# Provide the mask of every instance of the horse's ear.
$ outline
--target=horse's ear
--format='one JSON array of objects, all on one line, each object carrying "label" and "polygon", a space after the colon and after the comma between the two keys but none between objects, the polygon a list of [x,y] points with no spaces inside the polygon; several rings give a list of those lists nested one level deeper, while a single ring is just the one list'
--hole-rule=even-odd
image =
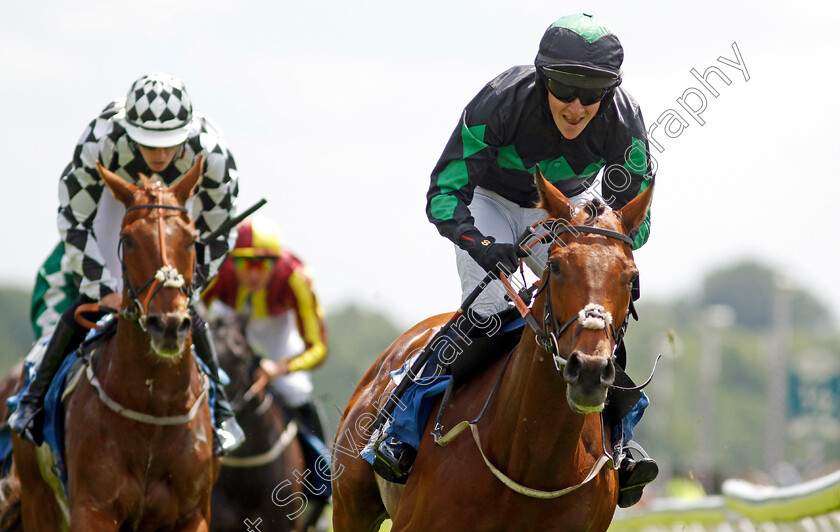
[{"label": "horse's ear", "polygon": [[192,166],[176,184],[171,187],[171,190],[183,206],[186,201],[193,193],[203,174],[204,169],[203,164],[203,153],[196,160]]},{"label": "horse's ear", "polygon": [[654,180],[651,178],[650,184],[646,190],[634,198],[618,211],[624,229],[627,234],[639,227],[646,217],[652,200],[654,185]]},{"label": "horse's ear", "polygon": [[104,167],[98,159],[96,163],[97,171],[114,197],[125,205],[129,204],[138,188],[130,183],[129,183]]},{"label": "horse's ear", "polygon": [[574,217],[574,206],[556,187],[546,180],[537,165],[534,172],[536,188],[539,194],[539,200],[535,206],[544,210],[552,217],[560,219],[572,220]]}]

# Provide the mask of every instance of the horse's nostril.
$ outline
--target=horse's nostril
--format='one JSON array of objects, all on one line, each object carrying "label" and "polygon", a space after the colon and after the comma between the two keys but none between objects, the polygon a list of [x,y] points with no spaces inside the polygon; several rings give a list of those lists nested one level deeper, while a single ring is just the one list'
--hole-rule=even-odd
[{"label": "horse's nostril", "polygon": [[192,323],[191,318],[189,317],[185,317],[180,326],[178,331],[180,336],[181,335],[185,335],[191,329]]},{"label": "horse's nostril", "polygon": [[581,362],[579,354],[577,352],[573,352],[569,357],[563,372],[564,379],[567,383],[572,384],[578,381],[581,370]]},{"label": "horse's nostril", "polygon": [[159,334],[163,334],[163,322],[159,317],[155,316],[148,316],[146,320],[146,327],[150,333]]},{"label": "horse's nostril", "polygon": [[614,383],[616,374],[614,362],[612,360],[608,360],[606,363],[601,376],[601,383],[605,386],[610,386]]}]

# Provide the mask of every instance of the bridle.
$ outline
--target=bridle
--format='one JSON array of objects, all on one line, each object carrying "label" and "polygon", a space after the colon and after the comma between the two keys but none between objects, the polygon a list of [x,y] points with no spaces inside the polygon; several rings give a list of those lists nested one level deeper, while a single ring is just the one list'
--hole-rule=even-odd
[{"label": "bridle", "polygon": [[[627,318],[631,313],[626,314],[624,322],[616,329],[610,312],[606,311],[602,305],[590,303],[576,314],[561,323],[556,317],[551,301],[551,267],[546,269],[545,279],[533,298],[545,291],[545,299],[542,328],[530,314],[524,318],[535,332],[537,342],[553,359],[558,372],[568,361],[560,354],[559,340],[577,321],[578,325],[573,335],[573,341],[585,329],[603,329],[614,346],[619,344],[627,327]],[[629,236],[617,231],[583,225],[575,226],[557,223],[555,219],[546,219],[536,225],[552,225],[548,232],[536,238],[531,246],[541,243],[547,243],[566,232],[577,234],[582,233],[596,234],[619,240],[631,246],[634,242]],[[510,287],[509,292],[513,289],[506,281],[506,287]]]},{"label": "bridle", "polygon": [[[178,288],[180,292],[189,299],[192,295],[192,287],[186,285],[183,275],[174,267],[170,265],[166,251],[163,210],[172,210],[184,213],[189,213],[185,207],[158,203],[132,205],[126,209],[126,215],[133,210],[144,209],[156,209],[162,265],[153,276],[136,289],[131,284],[129,278],[123,250],[124,232],[120,232],[119,256],[125,288],[129,295],[132,303],[120,312],[121,316],[129,320],[137,321],[143,331],[146,332],[147,311],[150,300],[163,288]],[[141,300],[139,295],[148,290],[145,298]]]}]

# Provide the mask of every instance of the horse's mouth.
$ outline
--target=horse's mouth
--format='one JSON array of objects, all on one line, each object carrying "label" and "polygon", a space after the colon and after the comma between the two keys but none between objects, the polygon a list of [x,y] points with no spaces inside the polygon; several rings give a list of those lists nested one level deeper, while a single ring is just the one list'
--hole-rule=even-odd
[{"label": "horse's mouth", "polygon": [[168,345],[169,343],[167,341],[166,345],[156,345],[154,339],[151,343],[151,347],[154,354],[155,354],[159,357],[167,360],[171,360],[179,356],[183,349],[183,345]]},{"label": "horse's mouth", "polygon": [[183,351],[184,345],[191,328],[191,319],[184,313],[175,312],[161,315],[149,315],[146,321],[146,325],[150,340],[151,349],[156,355],[164,359],[174,359]]},{"label": "horse's mouth", "polygon": [[586,401],[591,404],[583,404],[584,402],[579,398],[576,400],[572,391],[572,387],[570,385],[566,390],[566,396],[567,402],[570,408],[574,413],[583,415],[601,412],[605,406],[605,398],[599,402],[597,401]]}]

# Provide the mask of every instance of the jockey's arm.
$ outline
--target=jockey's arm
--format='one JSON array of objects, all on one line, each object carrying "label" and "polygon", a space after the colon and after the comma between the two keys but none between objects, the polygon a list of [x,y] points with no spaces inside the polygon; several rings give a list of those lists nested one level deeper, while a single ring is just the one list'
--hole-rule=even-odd
[{"label": "jockey's arm", "polygon": [[[60,205],[57,220],[58,231],[65,248],[65,256],[62,269],[67,270],[79,278],[79,292],[94,300],[99,300],[116,291],[117,281],[107,269],[93,225],[103,194],[107,194],[103,182],[96,169],[96,162],[99,158],[105,164],[113,158],[115,150],[114,141],[108,136],[113,124],[106,121],[115,113],[112,102],[102,113],[87,126],[77,143],[73,158],[61,176],[59,183],[59,195]],[[95,127],[104,122],[109,126],[104,129]]]},{"label": "jockey's arm", "polygon": [[[233,156],[225,145],[219,129],[206,115],[204,121],[205,134],[190,142],[200,142],[200,145],[191,146],[195,151],[204,153],[206,161],[204,175],[199,183],[191,213],[199,230],[198,240],[202,241],[223,224],[235,216],[238,193],[238,172]],[[237,232],[235,228],[227,234],[197,247],[198,284],[202,287],[215,277],[236,240]]]},{"label": "jockey's arm", "polygon": [[[651,157],[644,122],[639,108],[624,93],[617,93],[613,104],[618,112],[623,118],[621,127],[617,127],[606,140],[607,150],[601,188],[602,200],[614,210],[618,210],[647,189],[655,173],[655,160]],[[647,241],[650,231],[650,209],[638,230],[629,236],[634,239],[633,249],[638,249]]]},{"label": "jockey's arm", "polygon": [[304,351],[291,359],[287,359],[289,372],[312,369],[318,367],[325,361],[327,354],[327,348],[325,338],[325,331],[322,319],[322,312],[312,288],[310,278],[299,268],[289,276],[288,282],[294,301],[294,309],[299,334],[305,344]]}]

